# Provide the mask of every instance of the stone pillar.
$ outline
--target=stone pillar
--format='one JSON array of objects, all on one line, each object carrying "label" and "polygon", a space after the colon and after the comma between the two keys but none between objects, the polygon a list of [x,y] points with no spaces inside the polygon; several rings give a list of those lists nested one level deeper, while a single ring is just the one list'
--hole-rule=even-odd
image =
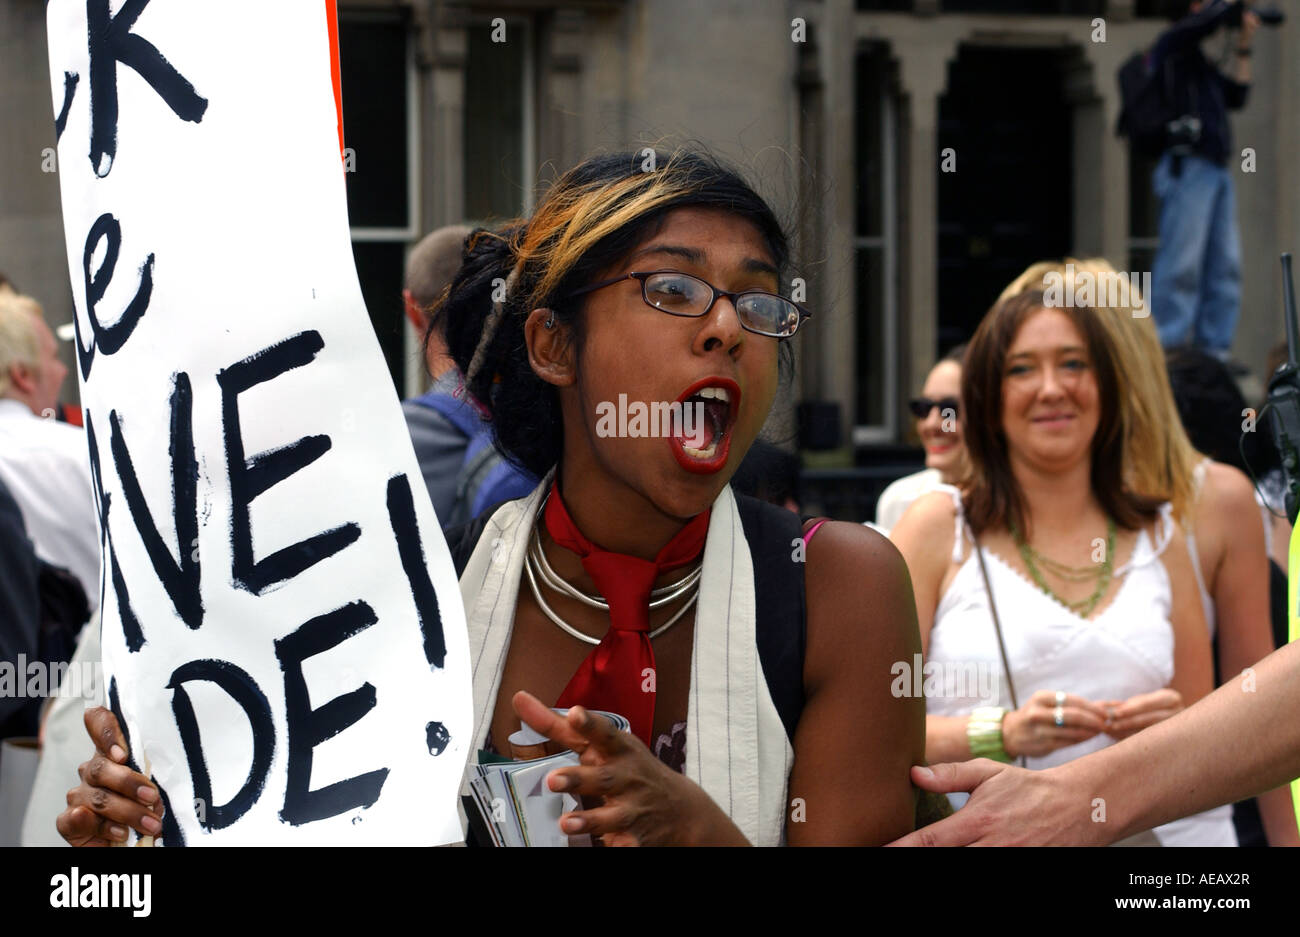
[{"label": "stone pillar", "polygon": [[1073,248],[1075,255],[1102,255],[1118,269],[1127,269],[1129,230],[1129,154],[1127,140],[1116,136],[1115,129],[1121,107],[1117,77],[1121,63],[1137,48],[1123,36],[1108,34],[1106,42],[1085,42],[1076,65],[1065,72],[1065,100],[1074,105],[1074,150],[1073,183],[1074,217]]},{"label": "stone pillar", "polygon": [[427,63],[421,63],[428,77],[421,80],[421,129],[423,148],[422,222],[425,231],[464,221],[463,189],[465,176],[463,163],[464,83],[468,38],[465,13],[439,4],[428,28]]},{"label": "stone pillar", "polygon": [[893,50],[898,59],[905,118],[899,131],[904,153],[900,159],[899,292],[899,335],[900,381],[906,387],[917,386],[935,360],[937,335],[937,178],[940,156],[937,145],[938,101],[946,86],[948,67],[956,55],[956,41],[942,42],[911,38],[895,40]]},{"label": "stone pillar", "polygon": [[536,151],[538,165],[552,164],[561,174],[586,156],[582,132],[582,75],[583,55],[588,43],[583,31],[585,16],[581,10],[561,10],[551,15],[539,17],[538,58],[536,73],[537,136]]},{"label": "stone pillar", "polygon": [[854,132],[855,59],[854,14],[852,0],[826,0],[819,40],[822,47],[824,138],[821,169],[825,181],[820,212],[826,256],[825,272],[819,277],[819,306],[825,312],[814,330],[818,346],[820,373],[812,376],[819,400],[839,402],[841,410],[841,445],[849,447],[855,418],[857,301],[854,274],[854,259],[856,159]]}]

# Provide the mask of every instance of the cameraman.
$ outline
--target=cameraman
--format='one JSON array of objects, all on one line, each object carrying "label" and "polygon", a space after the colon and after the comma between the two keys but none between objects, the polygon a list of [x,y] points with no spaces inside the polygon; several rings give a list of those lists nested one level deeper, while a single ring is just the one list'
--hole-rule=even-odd
[{"label": "cameraman", "polygon": [[[1249,88],[1251,40],[1260,18],[1237,0],[1193,0],[1185,5],[1187,13],[1159,36],[1151,52],[1151,69],[1166,83],[1173,112],[1181,116],[1170,123],[1166,146],[1153,175],[1154,194],[1160,199],[1159,244],[1153,268],[1153,307],[1162,346],[1171,347],[1189,343],[1225,360],[1234,337],[1240,302],[1240,248],[1232,171],[1226,167],[1233,150],[1227,111],[1243,108]],[[1237,25],[1239,30],[1233,45],[1231,76],[1226,75],[1201,52],[1200,42],[1220,28]]]}]

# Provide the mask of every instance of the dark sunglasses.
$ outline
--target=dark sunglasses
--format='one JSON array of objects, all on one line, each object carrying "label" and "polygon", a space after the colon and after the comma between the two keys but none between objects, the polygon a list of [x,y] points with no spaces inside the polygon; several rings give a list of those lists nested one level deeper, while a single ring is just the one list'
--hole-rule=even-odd
[{"label": "dark sunglasses", "polygon": [[643,301],[653,308],[670,315],[686,317],[702,317],[710,311],[719,296],[726,297],[734,306],[741,326],[748,331],[769,337],[784,338],[792,336],[805,319],[810,318],[812,314],[795,302],[773,293],[754,290],[735,292],[721,290],[698,277],[671,271],[634,272],[592,284],[571,292],[571,296],[583,295],[630,278],[640,280]]},{"label": "dark sunglasses", "polygon": [[919,397],[910,400],[908,404],[910,410],[917,420],[926,419],[933,408],[938,407],[942,416],[947,416],[950,410],[954,418],[958,417],[960,408],[960,399],[953,397],[947,397],[933,400],[925,397]]}]

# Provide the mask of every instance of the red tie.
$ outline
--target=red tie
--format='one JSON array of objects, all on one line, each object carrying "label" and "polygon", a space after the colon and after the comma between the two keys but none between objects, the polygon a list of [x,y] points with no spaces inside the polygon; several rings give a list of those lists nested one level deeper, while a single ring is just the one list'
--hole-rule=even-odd
[{"label": "red tie", "polygon": [[557,708],[576,705],[617,713],[629,719],[632,732],[649,746],[654,717],[656,679],[654,654],[649,636],[649,603],[654,581],[662,572],[689,564],[701,555],[708,527],[710,511],[704,511],[691,520],[659,552],[654,561],[605,551],[588,540],[571,521],[556,484],[552,489],[544,514],[547,531],[556,543],[581,557],[582,565],[609,606],[610,628],[601,641],[581,664],[556,703]]}]

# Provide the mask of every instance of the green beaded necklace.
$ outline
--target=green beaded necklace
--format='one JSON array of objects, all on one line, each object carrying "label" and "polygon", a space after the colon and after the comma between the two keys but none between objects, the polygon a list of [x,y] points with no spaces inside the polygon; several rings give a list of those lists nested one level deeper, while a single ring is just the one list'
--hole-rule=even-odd
[{"label": "green beaded necklace", "polygon": [[[1107,516],[1107,540],[1104,559],[1098,571],[1094,564],[1077,567],[1072,567],[1044,556],[1027,544],[1021,537],[1014,524],[1009,524],[1010,531],[1026,567],[1037,586],[1061,604],[1084,619],[1088,618],[1110,585],[1113,570],[1112,559],[1114,552],[1117,527],[1115,521]],[[1055,593],[1048,585],[1038,566],[1061,579],[1070,582],[1083,582],[1095,577],[1098,583],[1090,596],[1078,601],[1067,601]]]}]

